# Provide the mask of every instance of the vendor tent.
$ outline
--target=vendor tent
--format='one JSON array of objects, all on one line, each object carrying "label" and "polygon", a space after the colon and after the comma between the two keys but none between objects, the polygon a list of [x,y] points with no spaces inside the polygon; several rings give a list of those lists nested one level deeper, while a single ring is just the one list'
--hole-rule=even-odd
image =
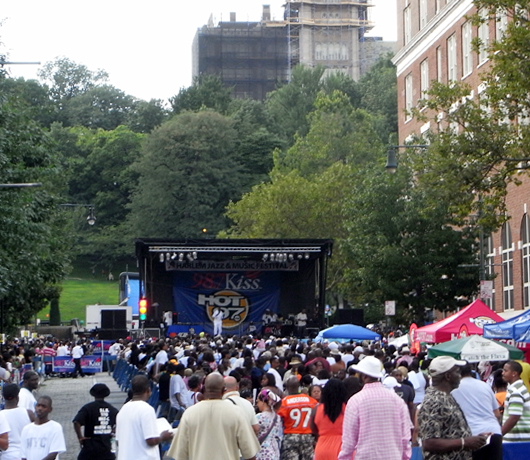
[{"label": "vendor tent", "polygon": [[530,309],[520,315],[505,321],[485,326],[484,329],[484,337],[492,339],[512,339],[516,342],[530,342]]},{"label": "vendor tent", "polygon": [[446,342],[450,340],[471,335],[482,335],[484,325],[503,321],[503,319],[480,300],[476,300],[463,309],[444,320],[416,329],[414,340],[419,340],[420,342],[435,343]]},{"label": "vendor tent", "polygon": [[457,359],[462,359],[472,363],[483,361],[505,361],[511,359],[523,359],[524,354],[521,350],[506,344],[487,339],[478,335],[472,335],[472,336],[441,343],[430,348],[428,352],[428,357],[433,358],[440,356],[451,356]]},{"label": "vendor tent", "polygon": [[326,340],[331,341],[346,342],[351,340],[355,341],[372,340],[379,340],[381,339],[380,335],[370,330],[357,325],[349,324],[344,324],[340,325],[336,325],[321,331],[319,333],[314,341],[321,342]]}]

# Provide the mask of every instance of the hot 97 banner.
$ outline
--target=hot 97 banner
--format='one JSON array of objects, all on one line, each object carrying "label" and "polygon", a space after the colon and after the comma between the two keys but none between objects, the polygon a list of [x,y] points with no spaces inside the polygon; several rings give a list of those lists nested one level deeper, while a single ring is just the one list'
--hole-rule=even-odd
[{"label": "hot 97 banner", "polygon": [[223,330],[231,331],[235,334],[245,333],[250,322],[259,323],[265,310],[278,311],[280,292],[280,273],[274,272],[251,271],[253,272],[176,272],[173,291],[174,295],[175,309],[178,313],[179,322],[202,324],[206,332],[213,333],[213,314],[218,308],[223,314]]}]

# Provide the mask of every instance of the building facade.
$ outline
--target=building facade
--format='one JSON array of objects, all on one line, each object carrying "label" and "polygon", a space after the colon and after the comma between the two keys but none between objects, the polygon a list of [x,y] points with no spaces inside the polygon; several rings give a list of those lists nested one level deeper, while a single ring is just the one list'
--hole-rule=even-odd
[{"label": "building facade", "polygon": [[236,22],[235,12],[231,14],[231,20],[227,22],[221,22],[215,27],[211,22],[198,30],[194,39],[192,54],[192,72],[194,77],[203,74],[218,75],[226,86],[233,88],[233,96],[239,98],[250,98],[256,100],[264,100],[267,93],[275,89],[277,85],[288,81],[288,45],[286,29],[283,24],[270,21],[270,17],[264,9],[264,16],[262,22]]},{"label": "building facade", "polygon": [[[471,23],[469,16],[477,12],[472,0],[397,0],[398,24],[398,51],[393,61],[397,68],[398,90],[399,139],[401,144],[412,138],[439,129],[431,122],[421,122],[412,117],[409,112],[425,94],[434,80],[446,84],[452,81],[466,82],[471,88],[470,97],[478,98],[483,88],[481,74],[489,66],[488,55],[484,47],[478,52],[473,51],[472,40],[477,37],[485,44],[502,36],[507,24],[507,17],[490,18],[486,23],[478,26]],[[513,316],[530,307],[530,221],[527,211],[530,211],[530,182],[526,175],[521,177],[521,186],[510,184],[506,201],[510,219],[499,232],[486,237],[486,274],[495,280],[492,299],[483,299],[491,308],[506,318]]]},{"label": "building facade", "polygon": [[261,22],[237,22],[235,13],[230,13],[230,20],[214,25],[213,20],[198,30],[194,40],[192,54],[192,72],[194,77],[202,74],[219,75],[225,84],[233,88],[234,97],[261,100],[279,84],[288,83],[293,68],[299,64],[311,67],[322,66],[326,68],[326,74],[341,72],[356,80],[370,69],[382,55],[396,52],[396,42],[384,42],[380,37],[366,37],[365,33],[373,28],[373,23],[368,20],[371,3],[367,0],[288,0],[284,7],[284,19],[280,21],[271,20],[270,7],[264,4]]}]

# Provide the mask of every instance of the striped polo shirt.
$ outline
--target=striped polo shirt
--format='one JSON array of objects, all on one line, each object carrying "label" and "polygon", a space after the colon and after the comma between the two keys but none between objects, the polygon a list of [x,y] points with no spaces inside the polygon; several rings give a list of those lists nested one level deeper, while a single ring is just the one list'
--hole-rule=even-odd
[{"label": "striped polo shirt", "polygon": [[505,409],[503,415],[503,424],[507,420],[510,415],[515,415],[520,416],[519,420],[511,431],[504,435],[503,442],[530,442],[530,395],[522,380],[520,379],[507,386],[507,392],[505,402]]}]

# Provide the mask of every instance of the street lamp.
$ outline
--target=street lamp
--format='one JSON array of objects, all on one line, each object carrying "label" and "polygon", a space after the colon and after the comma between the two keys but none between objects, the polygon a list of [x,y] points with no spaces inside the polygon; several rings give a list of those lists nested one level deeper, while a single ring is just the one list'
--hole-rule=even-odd
[{"label": "street lamp", "polygon": [[414,145],[396,145],[388,147],[387,156],[387,162],[384,168],[390,173],[395,173],[398,167],[397,154],[398,149],[405,148],[415,148],[426,149],[430,147],[429,145]]},{"label": "street lamp", "polygon": [[42,183],[11,183],[9,184],[0,184],[0,188],[27,188],[38,187],[42,186]]},{"label": "street lamp", "polygon": [[65,204],[61,204],[58,206],[67,207],[87,207],[89,210],[89,214],[86,219],[88,224],[88,225],[92,226],[96,223],[96,218],[94,212],[95,208],[93,204],[83,204],[67,203]]}]

